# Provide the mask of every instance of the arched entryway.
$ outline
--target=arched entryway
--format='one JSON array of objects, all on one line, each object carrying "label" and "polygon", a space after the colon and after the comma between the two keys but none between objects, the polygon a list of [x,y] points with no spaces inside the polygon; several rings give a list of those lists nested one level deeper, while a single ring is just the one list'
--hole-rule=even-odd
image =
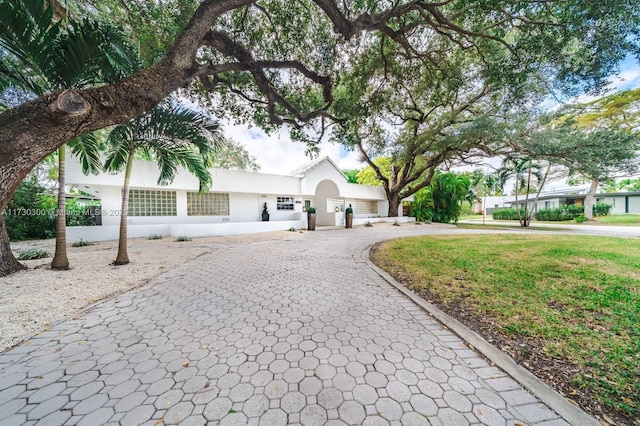
[{"label": "arched entryway", "polygon": [[336,226],[336,215],[334,207],[333,200],[340,197],[339,189],[336,183],[328,179],[324,179],[317,186],[315,192],[316,221],[318,226]]}]

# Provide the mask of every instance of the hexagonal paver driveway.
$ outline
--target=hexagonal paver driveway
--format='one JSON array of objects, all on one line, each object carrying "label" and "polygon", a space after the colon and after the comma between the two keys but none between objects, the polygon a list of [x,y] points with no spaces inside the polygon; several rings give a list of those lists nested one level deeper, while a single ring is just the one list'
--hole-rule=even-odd
[{"label": "hexagonal paver driveway", "polygon": [[0,357],[0,425],[116,425],[216,425],[359,425],[568,424],[499,369],[490,365],[456,337],[390,286],[361,260],[361,249],[377,241],[398,236],[452,231],[444,227],[405,225],[298,234],[257,243],[212,244],[213,252],[152,280],[148,285],[101,303],[80,319],[60,323]]}]

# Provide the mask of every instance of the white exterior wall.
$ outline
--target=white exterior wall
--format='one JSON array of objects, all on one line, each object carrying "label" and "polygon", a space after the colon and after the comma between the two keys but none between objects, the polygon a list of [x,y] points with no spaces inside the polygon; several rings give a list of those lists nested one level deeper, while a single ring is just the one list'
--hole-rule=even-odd
[{"label": "white exterior wall", "polygon": [[[370,200],[379,203],[376,214],[356,214],[354,219],[367,221],[372,218],[388,216],[388,203],[382,188],[348,183],[346,178],[330,159],[322,159],[301,172],[301,176],[286,176],[239,171],[211,169],[213,183],[210,192],[229,194],[229,214],[222,216],[188,216],[187,211],[187,192],[196,192],[199,186],[198,180],[180,167],[173,183],[166,185],[157,185],[159,170],[154,162],[136,160],[133,167],[130,185],[131,189],[176,191],[176,216],[129,216],[127,220],[129,237],[146,237],[154,234],[165,235],[203,236],[258,232],[306,227],[306,214],[302,212],[305,200],[311,200],[311,205],[317,208],[317,225],[345,225],[344,212],[334,212],[332,198],[341,198],[345,200],[345,206],[354,205],[356,200]],[[124,179],[123,172],[115,174],[83,175],[79,161],[73,156],[67,163],[67,182],[71,185],[78,185],[79,189],[93,193],[102,200],[102,226],[92,227],[68,227],[70,242],[82,238],[93,241],[116,239],[120,221],[121,193]],[[277,196],[294,197],[294,210],[277,210]],[[266,201],[271,221],[261,222],[262,206]]]},{"label": "white exterior wall", "polygon": [[347,178],[328,161],[317,164],[306,172],[300,182],[300,188],[301,194],[308,195],[312,195],[316,194],[316,189],[319,183],[325,180],[331,180],[336,184],[341,195],[344,194],[343,188],[347,185]]},{"label": "white exterior wall", "polygon": [[630,196],[629,199],[629,213],[631,213],[640,214],[640,196]]},{"label": "white exterior wall", "polygon": [[[599,199],[601,203],[602,202],[612,205],[610,212],[610,214],[625,214],[625,197],[607,196],[603,197],[599,196],[596,196],[596,203]],[[631,203],[631,198],[630,201]]]}]

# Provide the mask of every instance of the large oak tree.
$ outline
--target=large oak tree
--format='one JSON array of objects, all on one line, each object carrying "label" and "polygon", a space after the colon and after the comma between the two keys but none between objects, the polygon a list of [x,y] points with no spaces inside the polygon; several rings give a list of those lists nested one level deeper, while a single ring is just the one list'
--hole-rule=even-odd
[{"label": "large oak tree", "polygon": [[[46,95],[0,114],[0,211],[4,208],[19,183],[36,164],[66,141],[94,130],[125,122],[152,108],[172,92],[185,87],[195,88],[233,115],[240,116],[266,127],[287,124],[294,130],[293,135],[303,138],[307,122],[321,130],[332,122],[346,119],[329,110],[334,100],[333,80],[340,70],[347,70],[380,39],[397,47],[407,62],[397,61],[408,70],[417,66],[407,60],[415,58],[428,74],[428,62],[442,55],[473,53],[479,57],[492,81],[506,79],[516,85],[535,73],[574,88],[599,88],[629,51],[639,53],[637,30],[640,19],[640,5],[623,0],[604,2],[500,0],[491,1],[357,0],[303,0],[295,2],[238,0],[203,0],[161,58],[145,69],[118,83],[84,90],[66,90]],[[12,255],[4,245],[0,250],[1,263]],[[375,81],[365,81],[366,87],[375,87]],[[147,21],[150,26],[163,24]]]}]

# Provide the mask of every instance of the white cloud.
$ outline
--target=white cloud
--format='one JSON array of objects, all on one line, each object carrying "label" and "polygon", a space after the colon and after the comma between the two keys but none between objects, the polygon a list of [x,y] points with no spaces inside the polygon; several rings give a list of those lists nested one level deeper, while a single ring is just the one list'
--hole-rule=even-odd
[{"label": "white cloud", "polygon": [[[269,136],[259,128],[234,125],[226,125],[225,134],[244,145],[248,152],[257,159],[263,173],[282,174],[287,174],[310,160],[305,154],[305,144],[291,141],[287,131],[283,129]],[[323,142],[320,146],[320,157],[328,156],[342,169],[362,168],[363,164],[359,160],[357,152],[348,152],[340,145]]]}]

